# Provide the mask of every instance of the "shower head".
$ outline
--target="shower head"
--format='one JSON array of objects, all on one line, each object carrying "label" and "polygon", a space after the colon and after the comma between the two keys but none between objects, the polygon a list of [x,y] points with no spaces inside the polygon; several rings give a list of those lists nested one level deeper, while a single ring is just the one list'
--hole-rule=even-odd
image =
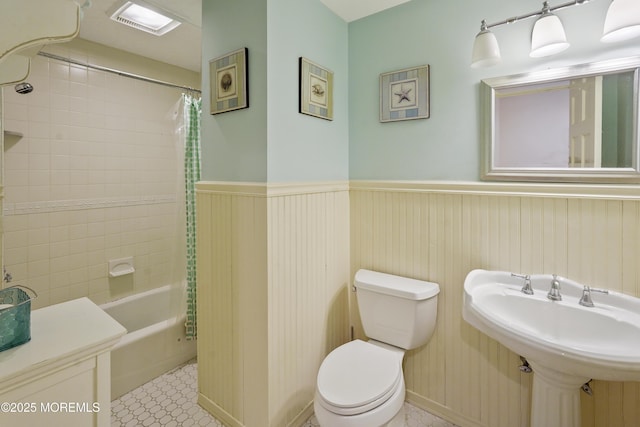
[{"label": "shower head", "polygon": [[18,93],[23,94],[27,94],[33,91],[33,87],[30,83],[26,82],[23,82],[16,85],[15,86],[15,91]]}]

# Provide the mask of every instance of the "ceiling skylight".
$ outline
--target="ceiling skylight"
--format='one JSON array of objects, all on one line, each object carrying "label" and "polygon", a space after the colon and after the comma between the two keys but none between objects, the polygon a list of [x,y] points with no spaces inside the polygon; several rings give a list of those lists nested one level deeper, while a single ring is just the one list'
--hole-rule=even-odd
[{"label": "ceiling skylight", "polygon": [[164,34],[172,30],[181,24],[177,17],[168,12],[164,11],[138,0],[137,2],[129,1],[125,1],[120,7],[116,6],[111,12],[111,19],[122,24],[159,36]]}]

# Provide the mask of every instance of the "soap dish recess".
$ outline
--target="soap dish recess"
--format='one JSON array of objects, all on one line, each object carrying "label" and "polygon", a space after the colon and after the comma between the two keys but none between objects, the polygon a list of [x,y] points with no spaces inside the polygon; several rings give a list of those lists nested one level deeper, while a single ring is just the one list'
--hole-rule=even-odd
[{"label": "soap dish recess", "polygon": [[133,257],[125,257],[127,258],[114,259],[109,261],[109,277],[118,277],[134,273],[135,269],[133,265]]}]

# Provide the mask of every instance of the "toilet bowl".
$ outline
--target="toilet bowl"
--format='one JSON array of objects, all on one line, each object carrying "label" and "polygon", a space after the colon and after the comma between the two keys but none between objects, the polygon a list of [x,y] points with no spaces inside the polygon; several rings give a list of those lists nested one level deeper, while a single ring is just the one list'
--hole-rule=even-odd
[{"label": "toilet bowl", "polygon": [[405,351],[426,344],[434,332],[437,309],[437,297],[439,286],[433,283],[365,270],[358,270],[354,280],[357,293],[358,305],[365,334],[369,337],[370,341],[354,340],[334,349],[323,361],[318,372],[314,408],[317,420],[322,427],[404,427],[403,405],[405,397],[405,387],[402,364]]},{"label": "toilet bowl", "polygon": [[328,355],[319,370],[314,408],[317,419],[321,426],[342,427],[368,427],[391,426],[391,422],[400,415],[405,396],[405,386],[402,368],[403,350],[372,341],[367,342],[355,340],[337,348]]}]

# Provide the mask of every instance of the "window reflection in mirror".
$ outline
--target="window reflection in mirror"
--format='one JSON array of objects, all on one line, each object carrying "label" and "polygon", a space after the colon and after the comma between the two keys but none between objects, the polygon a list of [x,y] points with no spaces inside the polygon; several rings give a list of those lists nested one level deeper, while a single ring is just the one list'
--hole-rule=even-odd
[{"label": "window reflection in mirror", "polygon": [[581,168],[629,168],[633,166],[633,93],[634,71],[564,80],[512,88],[497,89],[495,93],[496,129],[494,166],[499,167]]},{"label": "window reflection in mirror", "polygon": [[483,159],[482,166],[482,178],[492,180],[621,183],[640,183],[640,165],[638,129],[638,88],[640,57],[636,57],[510,76],[487,79],[481,82]]}]

